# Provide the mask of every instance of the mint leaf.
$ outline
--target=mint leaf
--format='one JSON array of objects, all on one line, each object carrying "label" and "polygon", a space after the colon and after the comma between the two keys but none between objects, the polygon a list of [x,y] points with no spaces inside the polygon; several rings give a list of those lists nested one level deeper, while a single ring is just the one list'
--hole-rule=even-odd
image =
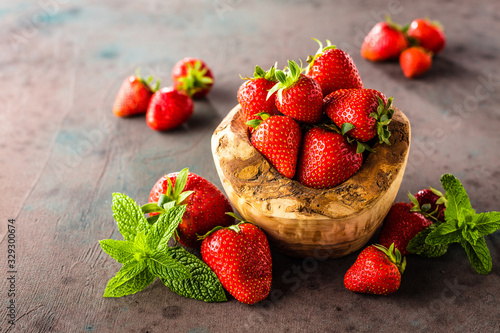
[{"label": "mint leaf", "polygon": [[454,219],[455,220],[449,220],[443,223],[436,227],[436,229],[431,231],[426,238],[425,241],[426,244],[435,246],[441,244],[447,245],[448,244],[459,242],[462,240],[462,231],[458,225],[458,220]]},{"label": "mint leaf", "polygon": [[472,266],[478,273],[483,274],[487,274],[491,272],[492,268],[492,260],[484,238],[479,238],[474,245],[473,245],[466,241],[462,241],[461,244],[465,250]]},{"label": "mint leaf", "polygon": [[161,281],[168,287],[179,295],[207,302],[219,302],[227,300],[223,287],[215,273],[200,259],[187,251],[181,247],[177,247],[173,248],[169,248],[168,251],[172,258],[184,265],[190,272],[191,278],[179,280],[173,273],[173,271],[168,271],[166,276],[160,277]]},{"label": "mint leaf", "polygon": [[472,222],[475,229],[477,229],[479,236],[485,236],[495,232],[500,229],[500,212],[489,212],[487,213],[482,213],[474,215]]},{"label": "mint leaf", "polygon": [[150,273],[145,262],[143,261],[134,261],[123,265],[116,275],[108,283],[105,291],[103,297],[119,297],[133,294],[144,289],[147,286],[154,280],[155,276]]},{"label": "mint leaf", "polygon": [[138,230],[145,230],[148,226],[147,221],[139,206],[135,202],[134,200],[123,194],[119,193],[113,193],[113,199],[112,204],[113,216],[117,223],[120,232],[125,240],[134,240]]},{"label": "mint leaf", "polygon": [[176,206],[170,208],[164,213],[162,213],[158,219],[152,227],[147,236],[147,240],[148,244],[151,249],[157,249],[160,247],[167,247],[168,242],[174,233],[178,226],[182,221],[182,217],[186,210],[186,205]]},{"label": "mint leaf", "polygon": [[124,264],[134,259],[134,255],[135,251],[134,242],[125,240],[120,240],[106,239],[104,240],[100,240],[99,242],[102,249],[105,252],[118,262]]},{"label": "mint leaf", "polygon": [[411,239],[407,247],[407,251],[411,253],[430,258],[438,257],[443,255],[447,252],[448,248],[448,244],[442,244],[430,245],[426,243],[426,239],[429,234],[437,228],[437,224],[432,224],[427,228],[423,230]]},{"label": "mint leaf", "polygon": [[445,196],[447,200],[447,204],[445,212],[445,220],[458,220],[461,224],[465,218],[464,213],[475,214],[475,211],[472,207],[468,196],[463,186],[460,181],[454,176],[450,174],[445,174],[441,176],[441,180],[442,186],[446,191]]},{"label": "mint leaf", "polygon": [[149,266],[150,272],[156,276],[163,277],[169,277],[173,279],[180,280],[190,278],[192,277],[189,269],[177,260],[174,259],[166,252],[155,251],[149,258]]}]

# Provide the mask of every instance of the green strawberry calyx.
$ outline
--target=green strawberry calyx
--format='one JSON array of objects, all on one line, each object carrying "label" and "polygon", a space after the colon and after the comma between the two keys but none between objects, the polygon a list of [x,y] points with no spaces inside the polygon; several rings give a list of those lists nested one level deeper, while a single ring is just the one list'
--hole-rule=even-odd
[{"label": "green strawberry calyx", "polygon": [[271,117],[268,113],[262,112],[261,113],[257,113],[256,115],[258,118],[250,120],[246,122],[246,125],[254,129],[255,129],[263,122]]},{"label": "green strawberry calyx", "polygon": [[135,72],[135,77],[153,93],[154,93],[159,90],[161,82],[161,81],[162,80],[158,79],[153,83],[154,79],[155,80],[153,76],[149,76],[145,79],[141,77],[140,72],[140,68],[137,68]]},{"label": "green strawberry calyx", "polygon": [[414,195],[409,192],[408,196],[413,206],[410,211],[419,213],[423,215],[434,223],[439,223],[441,222],[437,219],[437,215],[439,210],[439,205],[447,205],[447,200],[443,193],[433,187],[429,187],[433,193],[439,197],[436,203],[437,208],[434,211],[430,212],[431,204],[425,204],[420,207],[420,204]]},{"label": "green strawberry calyx", "polygon": [[227,215],[231,216],[237,220],[237,221],[241,221],[236,224],[229,226],[226,227],[222,226],[217,226],[203,235],[198,235],[198,240],[203,240],[212,234],[219,230],[221,230],[226,229],[231,230],[237,233],[241,232],[240,225],[248,223],[252,223],[242,219],[241,217],[237,215],[232,212],[226,212]]},{"label": "green strawberry calyx", "polygon": [[386,255],[391,262],[396,265],[401,275],[405,271],[406,265],[406,257],[402,256],[399,250],[395,247],[394,243],[392,243],[389,248],[387,248],[383,245],[377,244],[371,245]]},{"label": "green strawberry calyx", "polygon": [[299,79],[303,71],[302,62],[300,66],[293,60],[288,60],[288,67],[284,71],[280,70],[276,70],[275,74],[278,81],[268,92],[266,99],[268,99],[277,91],[277,97],[281,103],[282,99],[282,94],[283,90],[288,88],[294,85]]},{"label": "green strawberry calyx", "polygon": [[254,79],[263,78],[269,81],[275,82],[277,81],[276,77],[276,73],[277,63],[275,63],[268,71],[264,71],[260,66],[256,65],[254,73],[253,78],[245,77],[247,76],[243,77],[240,73],[240,78],[244,80],[249,80]]},{"label": "green strawberry calyx", "polygon": [[336,49],[336,46],[331,44],[330,40],[326,39],[327,44],[324,48],[322,42],[315,38],[311,38],[319,44],[319,48],[315,55],[309,55],[306,61],[307,61],[308,65],[306,73],[309,72],[310,69],[313,65],[315,60],[326,51],[330,49]]},{"label": "green strawberry calyx", "polygon": [[388,128],[388,126],[392,119],[394,113],[394,109],[392,107],[393,97],[388,98],[388,102],[386,104],[378,95],[377,97],[379,104],[377,108],[376,112],[370,113],[370,117],[374,118],[376,121],[376,126],[377,134],[379,139],[379,143],[384,143],[390,146],[389,138],[391,134]]},{"label": "green strawberry calyx", "polygon": [[178,78],[179,83],[180,81],[179,89],[184,91],[190,96],[192,96],[198,92],[203,90],[210,86],[213,82],[212,78],[206,75],[209,69],[205,68],[202,68],[202,64],[200,60],[198,60],[193,63],[187,63],[186,66],[187,72],[185,76]]}]

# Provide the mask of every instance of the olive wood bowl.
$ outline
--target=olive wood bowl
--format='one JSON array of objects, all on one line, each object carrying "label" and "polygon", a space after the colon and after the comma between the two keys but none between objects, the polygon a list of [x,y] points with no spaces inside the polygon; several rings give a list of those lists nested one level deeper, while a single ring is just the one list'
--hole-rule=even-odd
[{"label": "olive wood bowl", "polygon": [[410,125],[406,116],[397,107],[389,127],[392,134],[390,138],[391,146],[376,143],[373,147],[376,153],[370,153],[357,173],[338,186],[328,189],[314,189],[282,176],[250,142],[248,129],[245,124],[241,108],[238,104],[228,114],[213,133],[211,144],[215,165],[221,181],[230,201],[243,218],[256,224],[264,230],[273,248],[288,255],[296,257],[312,257],[319,259],[341,257],[359,249],[365,245],[379,227],[391,207],[399,189],[407,162],[410,144]]}]

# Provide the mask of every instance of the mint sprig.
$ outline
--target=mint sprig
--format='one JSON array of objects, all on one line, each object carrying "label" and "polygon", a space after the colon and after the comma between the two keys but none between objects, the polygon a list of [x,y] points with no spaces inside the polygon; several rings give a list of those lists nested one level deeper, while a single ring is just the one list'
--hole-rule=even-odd
[{"label": "mint sprig", "polygon": [[445,195],[447,202],[445,213],[445,222],[441,224],[428,234],[424,242],[429,245],[447,245],[453,243],[458,243],[464,248],[472,266],[479,274],[488,274],[492,268],[492,260],[487,246],[484,237],[500,229],[500,212],[493,212],[476,214],[476,211],[472,208],[469,197],[460,181],[454,176],[450,174],[444,174],[441,178],[442,185],[446,192]]},{"label": "mint sprig", "polygon": [[[180,295],[209,302],[226,301],[226,296],[222,285],[213,271],[200,259],[180,247],[169,247],[168,242],[181,222],[187,206],[175,204],[177,200],[171,200],[156,208],[148,204],[144,210],[159,211],[158,217],[154,223],[148,223],[141,208],[130,198],[124,194],[114,193],[112,207],[114,216],[124,240],[105,239],[100,241],[101,249],[122,265],[117,274],[108,282],[103,297],[119,297],[133,294],[142,290],[154,281],[157,276],[169,288]],[[181,192],[177,190],[175,194],[178,198]],[[184,176],[179,174],[182,184]]]}]

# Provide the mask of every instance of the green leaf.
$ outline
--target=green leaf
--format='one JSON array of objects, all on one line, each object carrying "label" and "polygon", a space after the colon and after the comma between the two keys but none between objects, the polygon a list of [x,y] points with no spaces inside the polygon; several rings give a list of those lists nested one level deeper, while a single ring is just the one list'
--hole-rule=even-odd
[{"label": "green leaf", "polygon": [[119,193],[113,193],[113,199],[112,204],[113,216],[117,223],[120,232],[123,236],[125,240],[134,240],[135,237],[138,231],[147,229],[149,226],[145,217],[141,209],[134,200],[123,194]]},{"label": "green leaf", "polygon": [[454,176],[450,174],[445,174],[441,176],[441,181],[443,189],[446,191],[445,196],[447,200],[447,204],[445,212],[445,220],[457,220],[461,223],[465,220],[465,216],[463,214],[465,213],[469,215],[475,214],[475,211],[472,207],[468,196],[464,188],[459,180]]},{"label": "green leaf", "polygon": [[192,278],[178,280],[175,276],[166,276],[161,278],[161,281],[168,287],[179,295],[207,302],[218,302],[227,300],[223,287],[216,275],[203,261],[181,247],[177,247],[173,248],[169,248],[168,251],[172,258],[176,260],[189,269]]},{"label": "green leaf", "polygon": [[430,258],[438,257],[444,255],[448,249],[448,245],[444,244],[430,245],[426,243],[426,239],[429,234],[437,228],[437,224],[432,224],[427,228],[423,230],[411,239],[407,247],[407,251],[411,253]]},{"label": "green leaf", "polygon": [[149,203],[142,206],[141,205],[141,209],[144,214],[149,213],[161,213],[166,211],[156,203]]},{"label": "green leaf", "polygon": [[453,220],[441,224],[426,237],[425,242],[429,245],[449,244],[459,242],[462,240],[462,233],[460,228],[458,227],[457,220]]},{"label": "green leaf", "polygon": [[260,66],[256,65],[255,68],[254,74],[254,78],[261,78],[265,77],[266,73]]},{"label": "green leaf", "polygon": [[491,272],[492,266],[492,262],[491,257],[484,238],[477,239],[475,246],[464,240],[460,243],[465,250],[472,266],[478,273],[483,274],[487,274]]},{"label": "green leaf", "polygon": [[191,274],[188,268],[183,265],[182,263],[177,260],[174,260],[168,253],[168,251],[155,251],[148,259],[149,266],[148,264],[149,269],[152,274],[161,278],[170,278],[174,277],[179,280],[183,279],[192,278]]},{"label": "green leaf", "polygon": [[179,196],[176,202],[178,205],[182,204],[184,200],[192,194],[196,192],[194,191],[183,191]]},{"label": "green leaf", "polygon": [[277,80],[278,78],[279,83],[276,83],[278,84],[280,83],[285,84],[287,79],[287,77],[284,72],[280,70],[276,70],[276,73],[275,73]]},{"label": "green leaf", "polygon": [[165,213],[160,214],[160,216],[156,222],[152,227],[149,232],[147,236],[147,241],[149,248],[155,250],[162,247],[167,247],[168,242],[182,220],[182,217],[186,210],[186,205],[180,206],[174,206],[166,211]]},{"label": "green leaf", "polygon": [[482,213],[474,215],[472,222],[475,229],[477,229],[479,237],[482,237],[493,233],[500,229],[500,212],[488,212],[486,213]]},{"label": "green leaf", "polygon": [[143,261],[133,261],[122,266],[122,267],[117,273],[108,283],[104,293],[103,297],[119,297],[133,294],[144,289],[144,288],[154,281],[155,276],[150,273],[145,262]]},{"label": "green leaf", "polygon": [[188,168],[184,168],[178,173],[175,181],[174,190],[174,198],[178,198],[179,196],[183,191],[186,185],[189,173],[189,169]]},{"label": "green leaf", "polygon": [[347,123],[342,124],[341,129],[341,134],[344,135],[351,130],[355,128],[355,127],[356,126],[351,123],[345,122]]},{"label": "green leaf", "polygon": [[124,264],[134,259],[134,255],[136,251],[135,249],[134,242],[126,240],[120,240],[107,239],[101,240],[99,242],[102,249],[105,252],[118,262]]}]

